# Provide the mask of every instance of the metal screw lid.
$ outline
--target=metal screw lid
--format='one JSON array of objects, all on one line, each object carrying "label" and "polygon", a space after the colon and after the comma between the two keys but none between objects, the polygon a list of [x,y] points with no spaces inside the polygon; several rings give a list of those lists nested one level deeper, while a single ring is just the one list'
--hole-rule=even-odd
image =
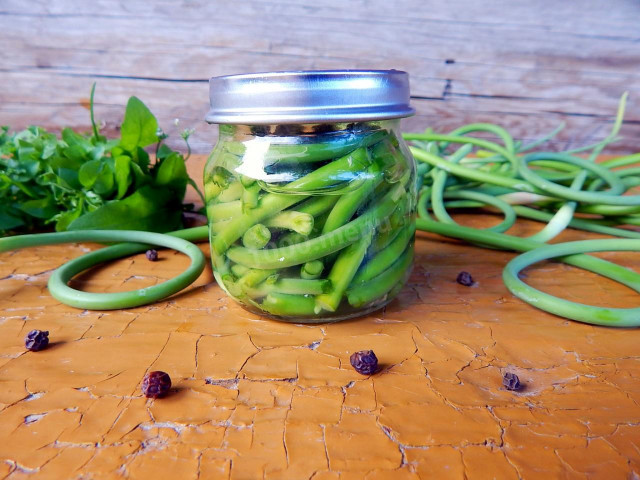
[{"label": "metal screw lid", "polygon": [[314,123],[368,121],[407,117],[416,112],[409,106],[409,77],[406,72],[394,70],[326,70],[322,71],[302,71],[258,73],[212,77],[210,81],[210,110],[205,119],[208,123],[257,125],[272,124]]}]

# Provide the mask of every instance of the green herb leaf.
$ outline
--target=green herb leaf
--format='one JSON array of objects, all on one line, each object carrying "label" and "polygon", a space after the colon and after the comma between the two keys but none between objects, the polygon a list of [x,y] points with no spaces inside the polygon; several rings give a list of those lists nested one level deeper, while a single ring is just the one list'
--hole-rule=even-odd
[{"label": "green herb leaf", "polygon": [[158,165],[155,181],[155,185],[165,186],[175,191],[181,199],[184,195],[188,179],[189,179],[183,157],[175,152],[173,152],[160,162],[159,167]]},{"label": "green herb leaf", "polygon": [[[124,122],[121,128],[121,138],[108,140],[100,134],[93,114],[95,84],[91,91],[90,108],[92,133],[82,134],[66,128],[61,132],[61,139],[39,127],[34,126],[11,134],[8,127],[0,127],[0,234],[18,233],[45,228],[53,222],[59,232],[71,228],[132,228],[145,230],[166,231],[180,226],[182,212],[193,207],[182,203],[187,184],[196,185],[188,176],[182,155],[161,142],[167,135],[160,135],[156,118],[138,98],[132,96],[127,105]],[[157,142],[156,164],[150,169],[150,156],[143,148]]]},{"label": "green herb leaf", "polygon": [[109,197],[115,186],[114,171],[113,165],[114,161],[111,159],[106,159],[102,161],[102,169],[97,178],[93,186],[93,190],[100,195],[104,197]]},{"label": "green herb leaf", "polygon": [[151,183],[152,177],[143,172],[140,166],[134,162],[131,162],[130,165],[131,170],[134,174],[135,182],[135,187],[138,188],[147,184]]},{"label": "green herb leaf", "polygon": [[84,163],[80,169],[78,178],[80,182],[84,187],[88,189],[92,188],[101,172],[103,168],[103,163],[99,160],[91,160],[91,161]]},{"label": "green herb leaf", "polygon": [[158,141],[157,133],[158,125],[156,118],[150,111],[143,102],[136,97],[131,97],[127,104],[124,120],[121,129],[121,137],[120,146],[124,149],[130,152],[134,152],[137,147],[145,147]]},{"label": "green herb leaf", "polygon": [[115,177],[118,190],[116,198],[121,199],[126,193],[128,189],[131,182],[131,162],[130,157],[122,155],[115,158]]},{"label": "green herb leaf", "polygon": [[112,201],[94,211],[85,214],[75,220],[68,226],[68,230],[105,229],[119,229],[144,230],[160,232],[170,231],[179,227],[181,219],[181,208],[176,208],[176,198],[168,195],[164,189],[145,186],[125,199]]},{"label": "green herb leaf", "polygon": [[58,213],[58,209],[56,208],[54,199],[51,197],[45,197],[45,198],[29,200],[19,205],[20,210],[34,217],[42,219],[47,219]]},{"label": "green herb leaf", "polygon": [[159,147],[156,153],[156,157],[158,160],[162,160],[174,152],[170,147],[163,143]]},{"label": "green herb leaf", "polygon": [[15,229],[24,225],[26,223],[21,218],[12,215],[5,211],[0,211],[0,231],[7,231]]},{"label": "green herb leaf", "polygon": [[69,224],[73,222],[75,219],[79,218],[83,211],[84,203],[82,199],[78,204],[74,210],[70,210],[65,212],[61,214],[57,217],[56,227],[56,231],[64,231],[68,230]]}]

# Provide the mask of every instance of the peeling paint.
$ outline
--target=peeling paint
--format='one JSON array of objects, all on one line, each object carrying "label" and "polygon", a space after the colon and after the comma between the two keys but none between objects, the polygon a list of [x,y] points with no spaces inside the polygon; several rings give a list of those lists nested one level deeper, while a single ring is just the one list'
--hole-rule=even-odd
[{"label": "peeling paint", "polygon": [[[153,306],[113,312],[80,311],[58,304],[46,291],[48,272],[64,260],[82,253],[80,245],[31,248],[28,260],[18,255],[0,254],[0,275],[20,271],[0,279],[0,478],[21,478],[36,473],[53,478],[108,478],[122,474],[130,477],[310,479],[545,478],[640,478],[640,331],[597,328],[549,316],[509,296],[499,276],[507,257],[503,252],[481,250],[422,235],[417,244],[416,267],[408,285],[387,308],[361,319],[326,325],[294,325],[266,320],[241,309],[222,293],[207,270],[190,290]],[[635,293],[586,273],[553,265],[528,272],[527,283],[586,302],[596,295],[600,304],[635,307]],[[183,271],[189,260],[169,253],[158,263],[124,259],[74,280],[74,285],[94,292],[140,287]],[[139,389],[143,375],[152,369],[169,372],[174,385],[165,399],[145,399]],[[349,356],[354,350],[374,349],[382,368],[374,376],[361,376],[350,367]],[[50,330],[51,347],[38,353],[24,351],[23,336],[34,327]],[[525,387],[512,393],[501,386],[504,371],[516,372]],[[467,290],[454,282],[460,270],[470,271],[482,286]],[[639,260],[609,253],[613,261],[638,269]],[[581,238],[569,231],[566,240]]]}]

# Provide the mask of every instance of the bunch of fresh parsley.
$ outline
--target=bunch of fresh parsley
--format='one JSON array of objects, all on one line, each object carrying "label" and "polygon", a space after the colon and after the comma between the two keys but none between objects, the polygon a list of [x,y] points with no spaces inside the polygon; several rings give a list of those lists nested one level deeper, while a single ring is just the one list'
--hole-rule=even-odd
[{"label": "bunch of fresh parsley", "polygon": [[[183,203],[186,188],[189,183],[201,194],[193,180],[187,174],[184,156],[162,142],[167,137],[158,127],[157,119],[138,97],[131,97],[128,101],[119,139],[108,139],[100,134],[95,122],[93,108],[95,85],[91,89],[90,106],[92,129],[91,134],[79,134],[67,128],[61,132],[61,139],[39,127],[31,127],[10,135],[8,126],[0,129],[0,235],[29,232],[50,229],[54,224],[56,231],[92,229],[125,229],[163,232],[182,228],[182,212],[191,210],[194,206]],[[144,147],[156,144],[154,162]],[[182,136],[188,142],[189,131],[185,131]]]}]

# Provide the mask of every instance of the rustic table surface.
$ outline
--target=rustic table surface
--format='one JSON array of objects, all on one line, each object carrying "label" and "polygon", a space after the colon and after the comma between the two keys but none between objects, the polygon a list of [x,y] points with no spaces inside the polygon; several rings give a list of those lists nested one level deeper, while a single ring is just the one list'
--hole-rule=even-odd
[{"label": "rustic table surface", "polygon": [[[250,314],[233,303],[214,282],[209,268],[191,289],[153,306],[110,312],[81,311],[60,304],[49,296],[45,284],[52,269],[98,245],[52,246],[0,254],[0,478],[70,478],[393,479],[579,478],[636,479],[640,476],[640,332],[588,326],[543,313],[511,296],[502,283],[501,270],[512,254],[477,248],[419,233],[414,271],[407,286],[388,307],[362,319],[334,324],[310,326],[279,323]],[[531,139],[566,121],[567,127],[550,148],[583,145],[605,137],[622,91],[632,94],[622,139],[610,152],[637,152],[640,129],[640,7],[633,1],[436,2],[328,1],[169,2],[60,0],[31,2],[0,1],[0,125],[88,128],[87,96],[92,82],[97,81],[97,115],[109,135],[121,121],[127,97],[135,94],[147,103],[180,149],[178,130],[196,126],[193,149],[206,154],[216,135],[202,120],[207,108],[207,78],[216,75],[252,71],[333,68],[393,68],[409,70],[417,115],[405,122],[405,130],[446,130],[474,120],[501,123],[521,139]],[[571,267],[548,263],[526,270],[528,283],[574,301],[620,307],[637,306],[637,294],[610,281]],[[188,261],[180,254],[163,250],[156,264],[139,255],[82,274],[74,284],[89,291],[120,291],[157,283],[184,269]],[[175,387],[165,399],[146,400],[140,392],[141,378],[150,370],[168,371]],[[374,348],[383,368],[371,377],[358,375],[348,363],[351,351]],[[53,344],[41,353],[25,352],[23,338],[33,328],[49,330]],[[600,255],[635,269],[640,268],[640,257],[630,253]],[[504,372],[519,374],[524,388],[514,393],[501,386]],[[454,282],[459,270],[470,271],[478,283],[469,289]],[[192,175],[199,178],[204,156],[189,160]],[[540,226],[523,221],[513,233],[528,234]],[[495,220],[481,216],[462,218],[467,224],[482,225]],[[592,237],[569,231],[564,240]]]}]

